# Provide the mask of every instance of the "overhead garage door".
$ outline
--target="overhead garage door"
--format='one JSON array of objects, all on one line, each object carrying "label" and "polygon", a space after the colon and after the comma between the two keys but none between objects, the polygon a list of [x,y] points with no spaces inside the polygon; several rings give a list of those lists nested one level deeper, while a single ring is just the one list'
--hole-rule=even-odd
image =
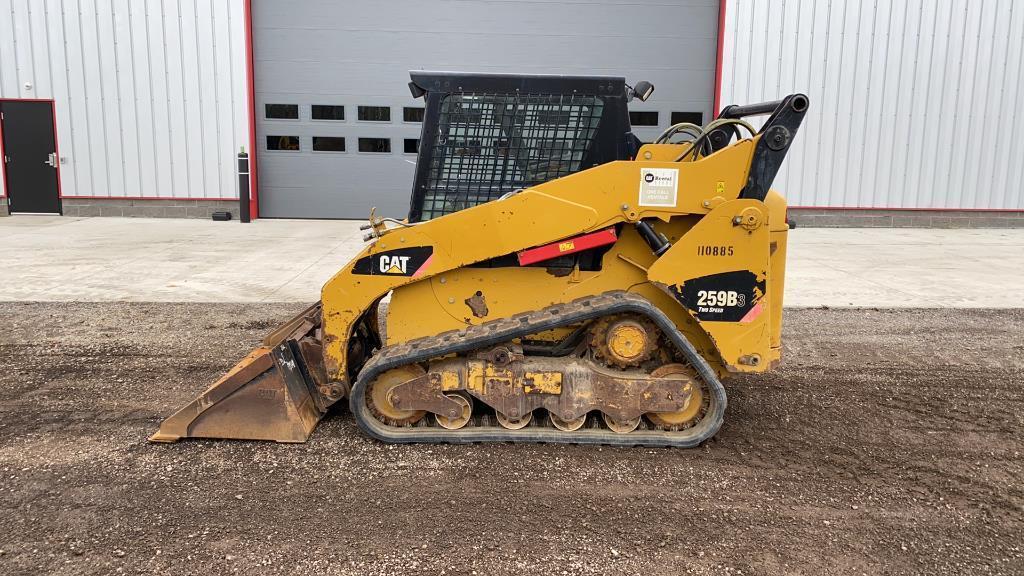
[{"label": "overhead garage door", "polygon": [[408,210],[419,134],[422,100],[413,100],[408,91],[409,69],[542,74],[619,75],[631,82],[646,80],[655,83],[656,93],[649,101],[630,104],[635,134],[647,141],[675,121],[707,120],[712,112],[717,36],[718,1],[644,1],[621,5],[612,0],[583,3],[552,0],[546,2],[425,0],[338,2],[327,0],[257,0],[253,2],[254,67],[261,216],[293,218],[366,218],[372,206],[385,216],[404,217]]}]

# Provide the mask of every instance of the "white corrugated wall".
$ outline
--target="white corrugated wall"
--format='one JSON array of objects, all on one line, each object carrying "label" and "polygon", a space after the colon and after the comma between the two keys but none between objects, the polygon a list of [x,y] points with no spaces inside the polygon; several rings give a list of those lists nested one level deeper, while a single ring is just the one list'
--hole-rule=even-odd
[{"label": "white corrugated wall", "polygon": [[60,155],[66,160],[60,167],[63,196],[191,198],[237,198],[234,158],[241,146],[248,146],[248,119],[245,69],[244,10],[243,0],[0,0],[0,98],[54,99]]},{"label": "white corrugated wall", "polygon": [[981,209],[1024,209],[1024,2],[1012,0],[726,0],[721,92],[723,104],[773,100],[795,91],[809,94],[812,107],[775,185],[794,206],[837,207]]}]

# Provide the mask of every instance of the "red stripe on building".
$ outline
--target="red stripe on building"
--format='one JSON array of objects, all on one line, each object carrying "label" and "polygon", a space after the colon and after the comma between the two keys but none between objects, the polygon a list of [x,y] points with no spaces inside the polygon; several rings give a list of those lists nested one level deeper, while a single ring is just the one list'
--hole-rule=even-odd
[{"label": "red stripe on building", "polygon": [[725,32],[726,16],[726,4],[727,0],[720,0],[719,6],[717,47],[715,81],[715,88],[713,100],[713,104],[712,117],[716,117],[721,109],[721,90],[723,71],[724,36]]},{"label": "red stripe on building", "polygon": [[254,60],[252,22],[252,11],[251,0],[245,0],[244,7],[246,70],[246,76],[249,104],[249,149],[250,211],[250,219],[259,218],[257,152],[256,119],[254,77]]}]

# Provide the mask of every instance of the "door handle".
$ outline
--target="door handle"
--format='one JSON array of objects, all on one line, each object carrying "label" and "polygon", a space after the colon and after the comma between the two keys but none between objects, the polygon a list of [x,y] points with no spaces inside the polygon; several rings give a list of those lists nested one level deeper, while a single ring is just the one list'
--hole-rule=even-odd
[{"label": "door handle", "polygon": [[57,167],[57,162],[56,153],[49,153],[47,159],[45,163],[55,168]]}]

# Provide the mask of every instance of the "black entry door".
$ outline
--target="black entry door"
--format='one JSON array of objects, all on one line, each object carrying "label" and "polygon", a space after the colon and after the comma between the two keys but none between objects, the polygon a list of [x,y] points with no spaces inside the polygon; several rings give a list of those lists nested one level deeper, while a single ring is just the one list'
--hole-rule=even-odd
[{"label": "black entry door", "polygon": [[52,103],[33,101],[1,101],[0,106],[0,121],[2,125],[5,176],[10,213],[62,213],[58,189],[58,162],[53,121]]}]

